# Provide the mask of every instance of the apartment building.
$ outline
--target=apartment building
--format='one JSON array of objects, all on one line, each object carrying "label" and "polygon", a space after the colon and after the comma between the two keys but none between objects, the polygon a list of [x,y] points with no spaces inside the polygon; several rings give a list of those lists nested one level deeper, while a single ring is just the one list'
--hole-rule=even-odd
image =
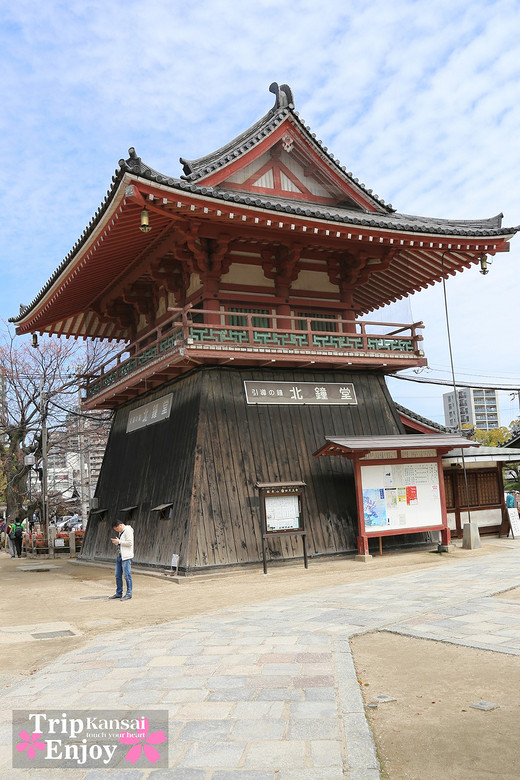
[{"label": "apartment building", "polygon": [[[468,425],[483,430],[488,430],[500,427],[500,418],[497,391],[493,389],[475,388],[458,388],[457,394],[461,425]],[[448,428],[457,428],[459,424],[455,399],[455,391],[443,394],[443,400],[445,419],[445,423]]]}]

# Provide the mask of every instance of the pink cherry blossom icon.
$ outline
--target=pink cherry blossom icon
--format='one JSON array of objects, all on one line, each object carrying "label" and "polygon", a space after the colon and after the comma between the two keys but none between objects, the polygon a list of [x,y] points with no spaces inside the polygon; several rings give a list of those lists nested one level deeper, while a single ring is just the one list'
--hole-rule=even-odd
[{"label": "pink cherry blossom icon", "polygon": [[41,733],[34,732],[29,736],[28,732],[23,730],[18,735],[22,741],[16,745],[16,749],[19,753],[27,749],[27,757],[32,760],[36,754],[36,750],[46,750],[46,743],[39,740]]},{"label": "pink cherry blossom icon", "polygon": [[153,764],[160,760],[161,757],[157,749],[152,746],[165,742],[167,738],[164,731],[156,731],[149,734],[149,723],[147,718],[143,718],[145,729],[143,737],[128,733],[123,734],[119,739],[120,744],[133,745],[126,755],[125,760],[133,764],[139,759],[143,751],[149,762]]}]

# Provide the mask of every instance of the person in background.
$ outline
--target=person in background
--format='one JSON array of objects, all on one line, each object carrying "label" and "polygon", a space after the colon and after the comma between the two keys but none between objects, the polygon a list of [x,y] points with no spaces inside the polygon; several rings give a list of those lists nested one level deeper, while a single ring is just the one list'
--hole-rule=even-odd
[{"label": "person in background", "polygon": [[7,525],[6,529],[8,537],[9,545],[9,549],[11,557],[14,558],[16,553],[15,553],[14,530],[13,523]]},{"label": "person in background", "polygon": [[[116,593],[108,598],[113,599],[128,600],[132,598],[132,586],[131,565],[134,554],[134,533],[132,527],[121,522],[115,521],[112,526],[117,536],[110,539],[117,548],[116,563],[115,569],[116,589]],[[126,592],[123,597],[123,575],[126,583]]]},{"label": "person in background", "polygon": [[22,554],[22,549],[24,529],[22,517],[17,516],[11,527],[13,534],[14,541],[14,545],[17,557],[21,558]]}]

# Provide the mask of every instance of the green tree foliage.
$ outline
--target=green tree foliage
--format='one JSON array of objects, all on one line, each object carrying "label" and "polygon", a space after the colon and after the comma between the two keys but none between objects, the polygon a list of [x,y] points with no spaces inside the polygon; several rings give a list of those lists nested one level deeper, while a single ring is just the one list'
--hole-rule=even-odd
[{"label": "green tree foliage", "polygon": [[470,438],[485,447],[495,447],[502,446],[510,437],[510,428],[502,427],[486,430],[475,428]]}]

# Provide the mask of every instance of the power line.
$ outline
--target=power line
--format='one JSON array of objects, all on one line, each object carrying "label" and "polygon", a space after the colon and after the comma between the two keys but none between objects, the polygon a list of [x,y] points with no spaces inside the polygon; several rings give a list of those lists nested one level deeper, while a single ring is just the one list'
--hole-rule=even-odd
[{"label": "power line", "polygon": [[[457,381],[456,383],[457,387],[465,387],[477,389],[482,389],[501,390],[513,392],[520,392],[520,382],[515,385],[500,385],[488,383],[477,383],[473,382]],[[430,378],[423,378],[407,376],[393,375],[389,378],[393,378],[418,383],[440,385],[453,387],[453,383],[451,380]]]},{"label": "power line", "polygon": [[83,413],[74,411],[61,406],[54,401],[49,400],[49,404],[50,404],[71,415],[91,420],[103,422],[109,422],[113,416],[113,412],[107,417],[96,417]]},{"label": "power line", "polygon": [[[498,374],[495,372],[491,374],[479,373],[470,369],[464,370],[458,369],[457,374],[460,376],[468,376],[482,378],[480,377],[489,378],[494,378],[498,377],[507,381],[511,378],[520,384],[520,379],[516,380],[518,375],[516,372]],[[427,368],[426,370],[441,373],[449,373],[448,369],[441,366],[435,366],[431,364]]]}]

